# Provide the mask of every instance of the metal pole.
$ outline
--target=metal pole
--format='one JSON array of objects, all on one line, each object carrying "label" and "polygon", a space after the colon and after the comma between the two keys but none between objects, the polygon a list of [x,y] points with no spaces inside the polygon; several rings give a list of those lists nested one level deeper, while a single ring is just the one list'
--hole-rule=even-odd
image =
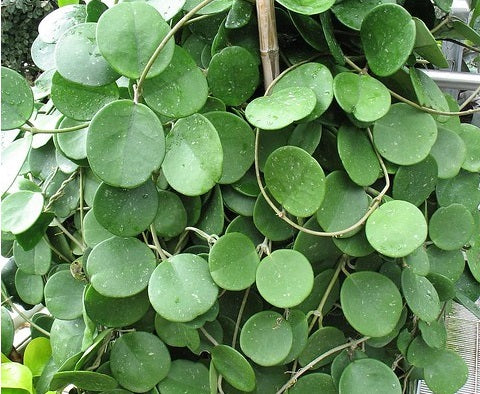
[{"label": "metal pole", "polygon": [[480,84],[480,74],[475,73],[461,72],[457,72],[438,70],[428,70],[422,69],[422,72],[426,73],[427,75],[437,83],[440,88],[448,89],[465,90],[473,90],[477,89]]}]

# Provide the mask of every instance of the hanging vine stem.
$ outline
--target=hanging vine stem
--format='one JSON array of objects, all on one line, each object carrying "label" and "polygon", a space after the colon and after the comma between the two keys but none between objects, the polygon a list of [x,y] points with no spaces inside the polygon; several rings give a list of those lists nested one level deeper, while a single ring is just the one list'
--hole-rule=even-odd
[{"label": "hanging vine stem", "polygon": [[307,332],[311,332],[317,321],[320,319],[320,326],[323,322],[323,316],[322,311],[329,296],[338,278],[340,273],[350,258],[345,254],[340,257],[340,258],[335,271],[318,306],[316,310],[317,313],[314,313],[314,316]]},{"label": "hanging vine stem", "polygon": [[206,240],[209,245],[209,246],[213,246],[214,243],[219,239],[218,235],[214,234],[211,235],[197,228],[193,227],[186,227],[185,230],[193,231],[194,232],[198,235]]},{"label": "hanging vine stem", "polygon": [[80,185],[79,190],[79,203],[80,213],[79,211],[80,219],[80,226],[79,230],[81,235],[82,241],[84,241],[84,228],[83,224],[84,218],[84,185],[83,168],[79,166],[79,181]]},{"label": "hanging vine stem", "polygon": [[33,127],[29,127],[23,126],[19,128],[22,129],[20,130],[29,132],[33,134],[52,134],[65,133],[80,130],[89,126],[89,123],[84,123],[82,124],[66,128],[54,129],[40,129],[36,127],[32,126]]},{"label": "hanging vine stem", "polygon": [[54,203],[64,195],[64,192],[66,187],[70,182],[74,180],[79,171],[79,169],[77,169],[66,179],[62,182],[58,190],[50,197],[48,202],[46,206],[45,207],[45,211],[49,211],[52,207]]},{"label": "hanging vine stem", "polygon": [[368,340],[371,337],[363,337],[363,338],[353,341],[347,343],[336,347],[322,354],[300,369],[289,379],[281,389],[276,392],[276,394],[281,394],[289,388],[295,384],[299,377],[313,367],[318,363],[326,358],[331,355],[335,354],[335,353],[347,348],[356,348],[360,344]]},{"label": "hanging vine stem", "polygon": [[214,0],[204,0],[183,16],[171,29],[163,39],[158,46],[148,61],[138,81],[135,91],[136,91],[135,95],[138,99],[141,95],[143,84],[146,78],[148,73],[156,60],[165,46],[168,42],[175,34],[178,31],[183,27],[185,23],[189,20],[201,9],[207,5]]},{"label": "hanging vine stem", "polygon": [[51,250],[55,253],[61,258],[68,263],[69,263],[73,262],[70,260],[53,246],[46,235],[43,238]]},{"label": "hanging vine stem", "polygon": [[160,256],[161,260],[164,261],[168,259],[168,258],[165,252],[162,248],[160,244],[160,242],[157,236],[155,227],[153,223],[150,226],[150,230],[155,247],[156,250]]},{"label": "hanging vine stem", "polygon": [[86,248],[82,243],[81,243],[59,222],[57,218],[55,218],[53,222],[55,226],[59,227],[62,232],[74,243],[79,247],[82,252],[84,252]]},{"label": "hanging vine stem", "polygon": [[[446,111],[442,111],[422,106],[404,97],[390,89],[388,90],[392,97],[396,98],[396,99],[409,105],[422,111],[433,115],[454,116],[463,116],[470,115],[475,113],[480,112],[480,108],[473,109],[465,111],[458,111],[454,112]],[[346,63],[350,66],[356,71],[362,74],[365,74],[365,70],[361,68],[347,57],[344,56]]]},{"label": "hanging vine stem", "polygon": [[235,346],[238,334],[241,321],[246,304],[251,287],[248,287],[245,291],[239,310],[237,317],[233,335],[232,340],[232,348],[235,348]]},{"label": "hanging vine stem", "polygon": [[48,337],[50,337],[50,333],[39,326],[35,323],[27,316],[13,303],[9,297],[8,298],[6,294],[2,289],[1,293],[4,298],[6,302],[22,319],[40,332]]},{"label": "hanging vine stem", "polygon": [[204,327],[200,327],[200,330],[203,334],[214,346],[218,346],[219,344],[215,339],[215,338],[208,333],[205,329]]},{"label": "hanging vine stem", "polygon": [[[323,232],[309,229],[296,223],[286,216],[284,212],[278,209],[266,192],[266,191],[261,179],[259,165],[259,139],[260,131],[257,127],[256,131],[255,144],[255,160],[254,160],[256,179],[261,192],[266,201],[276,214],[279,217],[291,226],[298,230],[314,236],[331,237],[340,237],[356,229],[364,224],[368,218],[377,208],[390,187],[390,181],[386,167],[380,155],[373,144],[373,137],[370,130],[367,129],[368,136],[372,144],[374,150],[383,172],[385,181],[385,186],[379,194],[379,195],[375,197],[363,217],[354,224],[347,228],[342,230],[331,232]],[[273,85],[282,75],[272,82]],[[267,89],[266,95],[271,88]]]}]

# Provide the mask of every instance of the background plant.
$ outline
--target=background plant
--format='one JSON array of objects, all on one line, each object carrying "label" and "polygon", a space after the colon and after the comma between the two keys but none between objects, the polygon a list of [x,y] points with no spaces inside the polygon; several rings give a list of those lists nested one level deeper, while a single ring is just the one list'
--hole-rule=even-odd
[{"label": "background plant", "polygon": [[[423,377],[435,393],[454,393],[466,382],[468,371],[462,358],[447,348],[443,317],[453,299],[480,315],[474,302],[480,295],[479,211],[480,129],[460,120],[478,110],[462,110],[451,96],[444,95],[421,68],[448,66],[435,38],[468,39],[474,47],[480,45],[480,37],[474,29],[448,15],[449,1],[279,1],[275,8],[268,2],[253,4],[244,0],[121,2],[109,8],[98,0],[59,8],[42,20],[31,57],[43,72],[31,88],[20,74],[2,67],[2,133],[8,145],[2,153],[2,254],[10,259],[2,273],[2,367],[4,388],[43,393],[73,384],[82,392],[251,392],[402,393],[411,381]],[[29,319],[34,340],[27,346],[22,364],[8,361],[19,356],[12,347],[14,331],[7,308],[43,303],[49,310]]]}]

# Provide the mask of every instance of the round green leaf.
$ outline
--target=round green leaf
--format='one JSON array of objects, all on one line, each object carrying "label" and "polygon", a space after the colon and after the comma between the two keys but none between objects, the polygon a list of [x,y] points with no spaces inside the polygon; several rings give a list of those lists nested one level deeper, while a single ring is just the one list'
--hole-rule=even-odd
[{"label": "round green leaf", "polygon": [[[155,316],[155,330],[160,339],[170,346],[179,347],[188,347],[191,349],[197,349],[200,345],[200,338],[199,333],[197,330],[198,327],[194,328],[186,324],[177,322],[172,322],[163,318],[157,314]],[[200,327],[204,325],[201,323]]]},{"label": "round green leaf", "polygon": [[56,43],[66,31],[77,24],[85,22],[86,14],[86,6],[83,4],[70,4],[56,9],[43,18],[38,27],[39,35],[40,39],[46,43]]},{"label": "round green leaf", "polygon": [[341,108],[348,113],[350,113],[358,120],[364,122],[372,122],[384,116],[389,111],[391,99],[389,91],[381,82],[368,75],[361,75],[350,72],[343,72],[336,75],[333,84],[333,90],[337,101]]},{"label": "round green leaf", "polygon": [[160,382],[157,386],[161,394],[175,394],[179,393],[190,394],[209,394],[209,373],[206,367],[201,363],[178,359],[172,362],[170,370],[167,377]]},{"label": "round green leaf", "polygon": [[416,274],[410,269],[407,268],[403,270],[401,279],[402,289],[405,298],[409,307],[415,315],[425,322],[432,322],[437,318],[440,313],[441,307],[437,292],[434,287],[428,279],[422,276]]},{"label": "round green leaf", "polygon": [[230,210],[240,215],[249,217],[253,216],[254,207],[256,202],[256,199],[252,197],[249,197],[237,191],[228,185],[225,185],[222,189],[222,195],[224,202],[225,206]]},{"label": "round green leaf", "polygon": [[309,262],[302,254],[294,250],[284,249],[279,249],[267,256],[261,261],[256,273],[256,282],[258,290],[263,298],[272,305],[282,308],[287,308],[295,306],[301,303],[312,291],[314,279],[313,271]]},{"label": "round green leaf", "polygon": [[25,79],[19,74],[12,70],[2,66],[1,69],[1,130],[7,130],[16,128],[25,124],[32,114],[33,110],[33,92]]},{"label": "round green leaf", "polygon": [[56,273],[49,278],[45,286],[44,293],[46,306],[51,314],[57,319],[68,320],[72,320],[81,316],[83,311],[83,294],[85,283],[73,277],[69,270],[64,270]]},{"label": "round green leaf", "polygon": [[458,354],[451,350],[437,350],[432,360],[424,367],[424,379],[428,386],[433,392],[441,394],[449,394],[458,392],[467,381],[469,373],[467,364],[465,362]]},{"label": "round green leaf", "polygon": [[427,253],[424,247],[422,246],[413,251],[410,255],[405,256],[405,262],[412,270],[415,274],[425,276],[429,273],[430,269],[430,265]]},{"label": "round green leaf", "polygon": [[179,196],[172,192],[168,191],[160,191],[158,194],[158,209],[153,223],[157,235],[164,237],[171,238],[177,236],[184,230],[187,225],[187,212]]},{"label": "round green leaf", "polygon": [[336,394],[337,392],[331,376],[324,373],[312,373],[307,375],[300,378],[290,390],[289,388],[289,393],[294,394],[299,394],[312,393],[317,391],[323,394]]},{"label": "round green leaf", "polygon": [[29,229],[33,225],[40,215],[43,209],[44,198],[41,193],[28,191],[18,191],[8,196],[3,200],[1,208],[2,226],[2,231],[8,231],[14,234],[19,234]]},{"label": "round green leaf", "polygon": [[467,150],[465,144],[456,132],[440,127],[439,126],[437,138],[431,149],[430,154],[436,160],[438,168],[438,178],[452,178],[458,174],[466,158]]},{"label": "round green leaf", "polygon": [[27,366],[14,362],[2,362],[0,371],[2,378],[2,388],[5,393],[22,393],[27,392],[31,394],[33,393],[32,382],[33,378],[30,370]]},{"label": "round green leaf", "polygon": [[[112,7],[102,14],[98,22],[97,31],[97,42],[100,52],[110,65],[119,73],[132,79],[138,79],[156,49],[171,29],[158,12],[150,5],[144,2],[124,2]],[[152,77],[161,73],[168,65],[173,57],[175,44],[173,38],[167,42],[154,63],[147,76]]]},{"label": "round green leaf", "polygon": [[403,165],[411,165],[420,162],[426,158],[435,142],[437,137],[437,127],[432,116],[428,114],[403,103],[398,103],[391,106],[389,112],[383,117],[375,122],[373,129],[374,142],[376,147],[381,155],[388,160],[396,164]]},{"label": "round green leaf", "polygon": [[223,345],[218,345],[213,348],[212,353],[212,360],[216,369],[225,379],[229,383],[238,390],[249,392],[255,388],[255,374],[253,368],[243,356],[236,350],[229,346]]},{"label": "round green leaf", "polygon": [[97,190],[94,201],[93,210],[97,221],[107,230],[111,233],[116,235],[125,237],[138,235],[148,227],[153,221],[156,215],[159,201],[156,188],[153,181],[149,180],[140,186],[132,189],[122,189],[110,186],[103,182]]},{"label": "round green leaf", "polygon": [[107,297],[126,297],[134,295],[140,292],[147,287],[150,276],[155,268],[155,256],[147,246],[136,238],[125,238],[113,237],[102,242],[95,246],[88,257],[87,264],[87,269],[92,286],[101,294]]},{"label": "round green leaf", "polygon": [[384,336],[393,331],[401,315],[402,305],[402,299],[399,291],[395,284],[385,276],[376,272],[366,271],[354,273],[347,277],[341,286],[340,298],[343,311],[348,322],[359,332],[363,335],[374,337],[379,337]]},{"label": "round green leaf", "polygon": [[363,257],[368,255],[374,252],[374,248],[372,247],[367,239],[364,228],[353,236],[346,238],[333,238],[333,241],[336,247],[344,253],[356,257]]},{"label": "round green leaf", "polygon": [[165,116],[177,118],[185,117],[197,112],[203,107],[207,99],[208,93],[208,89],[207,80],[187,51],[176,45],[172,60],[165,70],[157,76],[146,80],[143,90],[143,95],[147,104],[155,111]]},{"label": "round green leaf", "polygon": [[385,76],[392,75],[403,66],[412,51],[415,41],[415,24],[410,14],[402,7],[396,4],[381,4],[370,11],[365,17],[362,23],[360,31],[363,47],[369,66],[374,73],[380,76]]},{"label": "round green leaf", "polygon": [[167,150],[162,167],[165,177],[172,188],[185,195],[194,196],[203,194],[212,188],[221,177],[223,161],[223,156],[221,142],[217,132],[213,125],[203,115],[196,114],[178,120],[166,138]]},{"label": "round green leaf", "polygon": [[70,118],[81,121],[92,119],[99,110],[106,105],[113,102],[119,97],[118,86],[114,83],[108,85],[95,87],[82,85],[66,80],[57,71],[53,76],[52,81],[51,98],[55,106],[61,113]]},{"label": "round green leaf", "polygon": [[66,321],[64,320],[55,319],[52,325],[50,333],[50,337],[52,352],[52,356],[54,361],[57,366],[61,366],[67,359],[76,354],[81,350],[85,328],[85,324],[82,318],[79,319]]},{"label": "round green leaf", "polygon": [[106,297],[97,292],[91,285],[85,293],[85,309],[86,313],[91,320],[96,323],[108,327],[124,327],[133,324],[142,318],[148,310],[150,304],[148,298],[147,291],[143,291],[130,297],[120,298],[116,298]]},{"label": "round green leaf", "polygon": [[436,188],[436,195],[438,203],[442,206],[447,206],[454,203],[459,203],[463,205],[472,213],[477,212],[480,201],[480,189],[478,186],[478,174],[471,173],[461,170],[457,176],[449,179],[439,179]]},{"label": "round green leaf", "polygon": [[26,136],[13,142],[1,151],[1,160],[0,169],[2,176],[0,182],[0,195],[2,196],[12,185],[26,160],[31,148],[32,140],[32,136],[26,134]]},{"label": "round green leaf", "polygon": [[325,197],[316,215],[317,220],[321,227],[328,231],[336,231],[346,229],[354,224],[364,215],[368,208],[369,204],[368,196],[363,188],[353,183],[344,171],[335,171],[326,176],[325,188],[326,190]]},{"label": "round green leaf", "polygon": [[231,113],[217,111],[204,114],[205,116],[213,125],[216,129],[222,145],[223,157],[229,159],[223,161],[222,175],[218,182],[222,184],[229,184],[240,180],[253,163],[254,157],[254,135],[249,125],[241,118]]},{"label": "round green leaf", "polygon": [[325,176],[323,170],[316,160],[301,148],[290,146],[286,146],[276,149],[268,158],[264,170],[265,180],[269,190],[277,201],[290,213],[295,216],[304,217],[310,216],[316,212],[320,206],[324,198],[325,192]]},{"label": "round green leaf", "polygon": [[363,0],[361,3],[357,0],[344,0],[333,5],[331,9],[339,21],[346,26],[352,29],[359,31],[362,23],[365,17],[372,9],[380,4],[387,3],[395,3],[395,0]]},{"label": "round green leaf", "polygon": [[89,86],[103,86],[115,82],[120,76],[110,66],[100,53],[96,41],[96,23],[83,23],[74,26],[64,33],[56,45],[55,50],[55,56],[56,68],[59,74],[69,81]]},{"label": "round green leaf", "polygon": [[325,112],[330,105],[333,99],[333,78],[330,71],[325,65],[318,63],[306,63],[290,71],[279,80],[275,84],[272,91],[274,93],[281,90],[294,87],[302,87],[311,89],[315,93],[317,101],[312,113],[304,120],[312,120],[317,118]]},{"label": "round green leaf", "polygon": [[[87,158],[87,151],[86,144],[88,127],[76,131],[64,133],[58,133],[56,136],[56,140],[59,147],[62,152],[69,158],[75,160],[81,160]],[[61,122],[59,126],[61,128],[65,128],[79,125],[81,122],[68,118],[64,118]]]},{"label": "round green leaf", "polygon": [[[298,358],[299,363],[301,366],[305,366],[319,356],[336,347],[345,343],[346,341],[344,333],[336,327],[327,327],[329,326],[320,328],[309,337],[305,348]],[[336,352],[316,364],[313,368],[317,368],[331,363],[337,354]]]},{"label": "round green leaf", "polygon": [[84,218],[83,229],[85,243],[92,248],[101,242],[114,236],[114,235],[104,228],[97,220],[94,213],[94,209],[90,209],[87,213]]},{"label": "round green leaf", "polygon": [[55,59],[54,55],[55,51],[55,43],[48,43],[43,41],[40,36],[36,36],[38,37],[33,41],[30,52],[33,61],[38,68],[44,71],[51,70],[55,68]]},{"label": "round green leaf", "polygon": [[435,320],[429,323],[420,320],[418,323],[423,339],[428,346],[440,349],[444,348],[446,344],[447,338],[447,331],[444,322],[442,322]]},{"label": "round green leaf", "polygon": [[349,176],[352,181],[361,186],[368,186],[374,183],[377,179],[380,173],[380,165],[371,143],[368,137],[364,131],[350,124],[344,124],[338,129],[337,140],[338,152],[344,167]]},{"label": "round green leaf", "polygon": [[74,384],[77,388],[92,391],[102,391],[114,389],[118,386],[117,382],[112,376],[90,371],[62,371],[54,374],[50,384],[50,390],[61,390],[70,384]]},{"label": "round green leaf", "polygon": [[[295,121],[300,120],[311,114],[317,104],[317,99],[314,91],[309,88],[301,87],[290,87],[290,88],[279,90],[269,96],[259,97],[250,102],[247,106],[245,113],[247,120],[256,127],[267,130],[275,130],[280,129],[289,125]],[[288,111],[284,110],[288,107]]]},{"label": "round green leaf", "polygon": [[15,332],[15,327],[14,329],[13,321],[8,310],[3,306],[1,306],[1,352],[6,355],[8,355],[12,349]]},{"label": "round green leaf", "polygon": [[427,250],[430,266],[430,273],[434,273],[442,275],[455,283],[460,277],[464,271],[465,261],[461,250],[446,251],[439,248],[434,245],[430,245]]},{"label": "round green leaf", "polygon": [[292,346],[293,338],[292,329],[290,325],[279,313],[272,311],[262,311],[249,318],[243,327],[240,336],[240,346],[245,355],[251,359],[257,364],[263,366],[271,366],[281,363],[289,353]]},{"label": "round green leaf", "polygon": [[187,322],[208,311],[216,301],[218,290],[210,275],[208,268],[208,263],[201,257],[188,253],[176,255],[161,263],[155,270],[151,276],[148,289],[150,301],[157,313],[168,320],[176,322]]},{"label": "round green leaf", "polygon": [[211,275],[216,284],[220,287],[229,290],[235,291],[245,289],[250,286],[255,282],[256,270],[259,263],[259,258],[253,243],[246,235],[239,233],[230,233],[224,235],[215,243],[210,252],[208,262]]},{"label": "round green leaf", "polygon": [[474,229],[474,220],[471,214],[465,206],[458,204],[452,204],[446,207],[441,207],[436,210],[430,219],[429,228],[429,236],[436,246],[444,250],[454,250],[459,249],[469,241]]},{"label": "round green leaf", "polygon": [[171,359],[167,348],[161,340],[152,334],[145,332],[132,332],[123,335],[117,339],[112,347],[110,358],[110,368],[115,379],[125,388],[134,392],[145,392],[151,389],[158,383],[167,376],[171,365]]},{"label": "round green leaf", "polygon": [[354,361],[347,366],[341,376],[339,384],[339,394],[362,394],[366,393],[377,394],[402,394],[402,387],[397,377],[390,367],[375,359],[368,358]]},{"label": "round green leaf", "polygon": [[128,100],[119,100],[106,106],[96,114],[89,126],[87,140],[87,155],[91,168],[96,175],[108,184],[118,187],[131,188],[142,184],[149,178],[152,172],[158,170],[163,160],[165,152],[165,140],[161,123],[156,115],[147,106]]},{"label": "round green leaf", "polygon": [[291,327],[293,336],[292,347],[289,353],[286,358],[282,362],[282,364],[287,364],[298,358],[300,354],[306,346],[308,337],[308,322],[307,317],[301,310],[293,309],[289,311],[287,320]]},{"label": "round green leaf", "polygon": [[320,142],[322,134],[322,124],[319,120],[303,123],[298,124],[294,129],[288,139],[287,145],[297,146],[305,150],[308,154],[313,154],[317,148]]},{"label": "round green leaf", "polygon": [[322,13],[330,9],[335,2],[334,0],[279,0],[278,2],[286,8],[291,11],[301,14],[310,15]]},{"label": "round green leaf", "polygon": [[424,217],[421,211],[412,204],[405,201],[395,200],[386,203],[382,205],[368,218],[365,229],[367,238],[370,244],[379,252],[390,257],[403,257],[409,254],[419,247],[426,240],[427,234],[427,225]]},{"label": "round green leaf", "polygon": [[253,95],[260,81],[258,66],[255,58],[247,49],[237,46],[229,46],[213,56],[208,67],[207,80],[213,95],[223,101],[226,105],[237,106],[243,103]]},{"label": "round green leaf", "polygon": [[51,358],[51,352],[52,352],[49,338],[40,337],[36,337],[30,341],[25,349],[24,354],[24,363],[31,371],[33,376],[41,376],[42,372],[47,364]]},{"label": "round green leaf", "polygon": [[395,175],[393,182],[393,196],[395,199],[407,201],[417,206],[424,202],[433,191],[437,182],[438,167],[435,159],[429,155],[421,162],[408,166],[400,166]]},{"label": "round green leaf", "polygon": [[50,248],[44,239],[41,239],[35,246],[33,249],[26,251],[18,242],[14,242],[13,249],[13,253],[15,260],[15,262],[19,268],[27,274],[44,275],[49,271],[52,256]]},{"label": "round green leaf", "polygon": [[459,135],[463,140],[466,147],[466,158],[462,165],[465,170],[473,172],[480,172],[480,129],[476,126],[472,124],[462,123],[461,128],[457,131]]}]

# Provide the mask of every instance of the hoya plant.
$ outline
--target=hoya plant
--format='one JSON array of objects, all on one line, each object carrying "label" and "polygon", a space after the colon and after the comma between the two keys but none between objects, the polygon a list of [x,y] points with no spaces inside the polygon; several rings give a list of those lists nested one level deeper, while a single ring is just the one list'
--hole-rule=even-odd
[{"label": "hoya plant", "polygon": [[[448,347],[444,317],[456,301],[480,316],[476,301],[480,295],[480,128],[467,122],[478,109],[467,109],[475,94],[459,107],[455,99],[441,91],[425,70],[449,66],[440,46],[441,40],[465,41],[469,49],[480,47],[480,36],[474,27],[480,8],[476,6],[470,26],[450,15],[451,0],[282,0],[274,1],[218,0],[121,0],[109,5],[95,1],[61,6],[42,19],[31,52],[35,64],[44,71],[31,86],[15,71],[2,67],[2,255],[9,259],[2,271],[2,388],[7,393],[40,394],[75,387],[77,392],[174,394],[179,393],[280,393],[404,394],[420,378],[437,394],[453,394],[467,382],[468,368],[462,357]],[[13,347],[15,329],[9,310],[25,318],[31,330],[29,344]],[[40,304],[47,308],[29,318],[23,311]]]}]

